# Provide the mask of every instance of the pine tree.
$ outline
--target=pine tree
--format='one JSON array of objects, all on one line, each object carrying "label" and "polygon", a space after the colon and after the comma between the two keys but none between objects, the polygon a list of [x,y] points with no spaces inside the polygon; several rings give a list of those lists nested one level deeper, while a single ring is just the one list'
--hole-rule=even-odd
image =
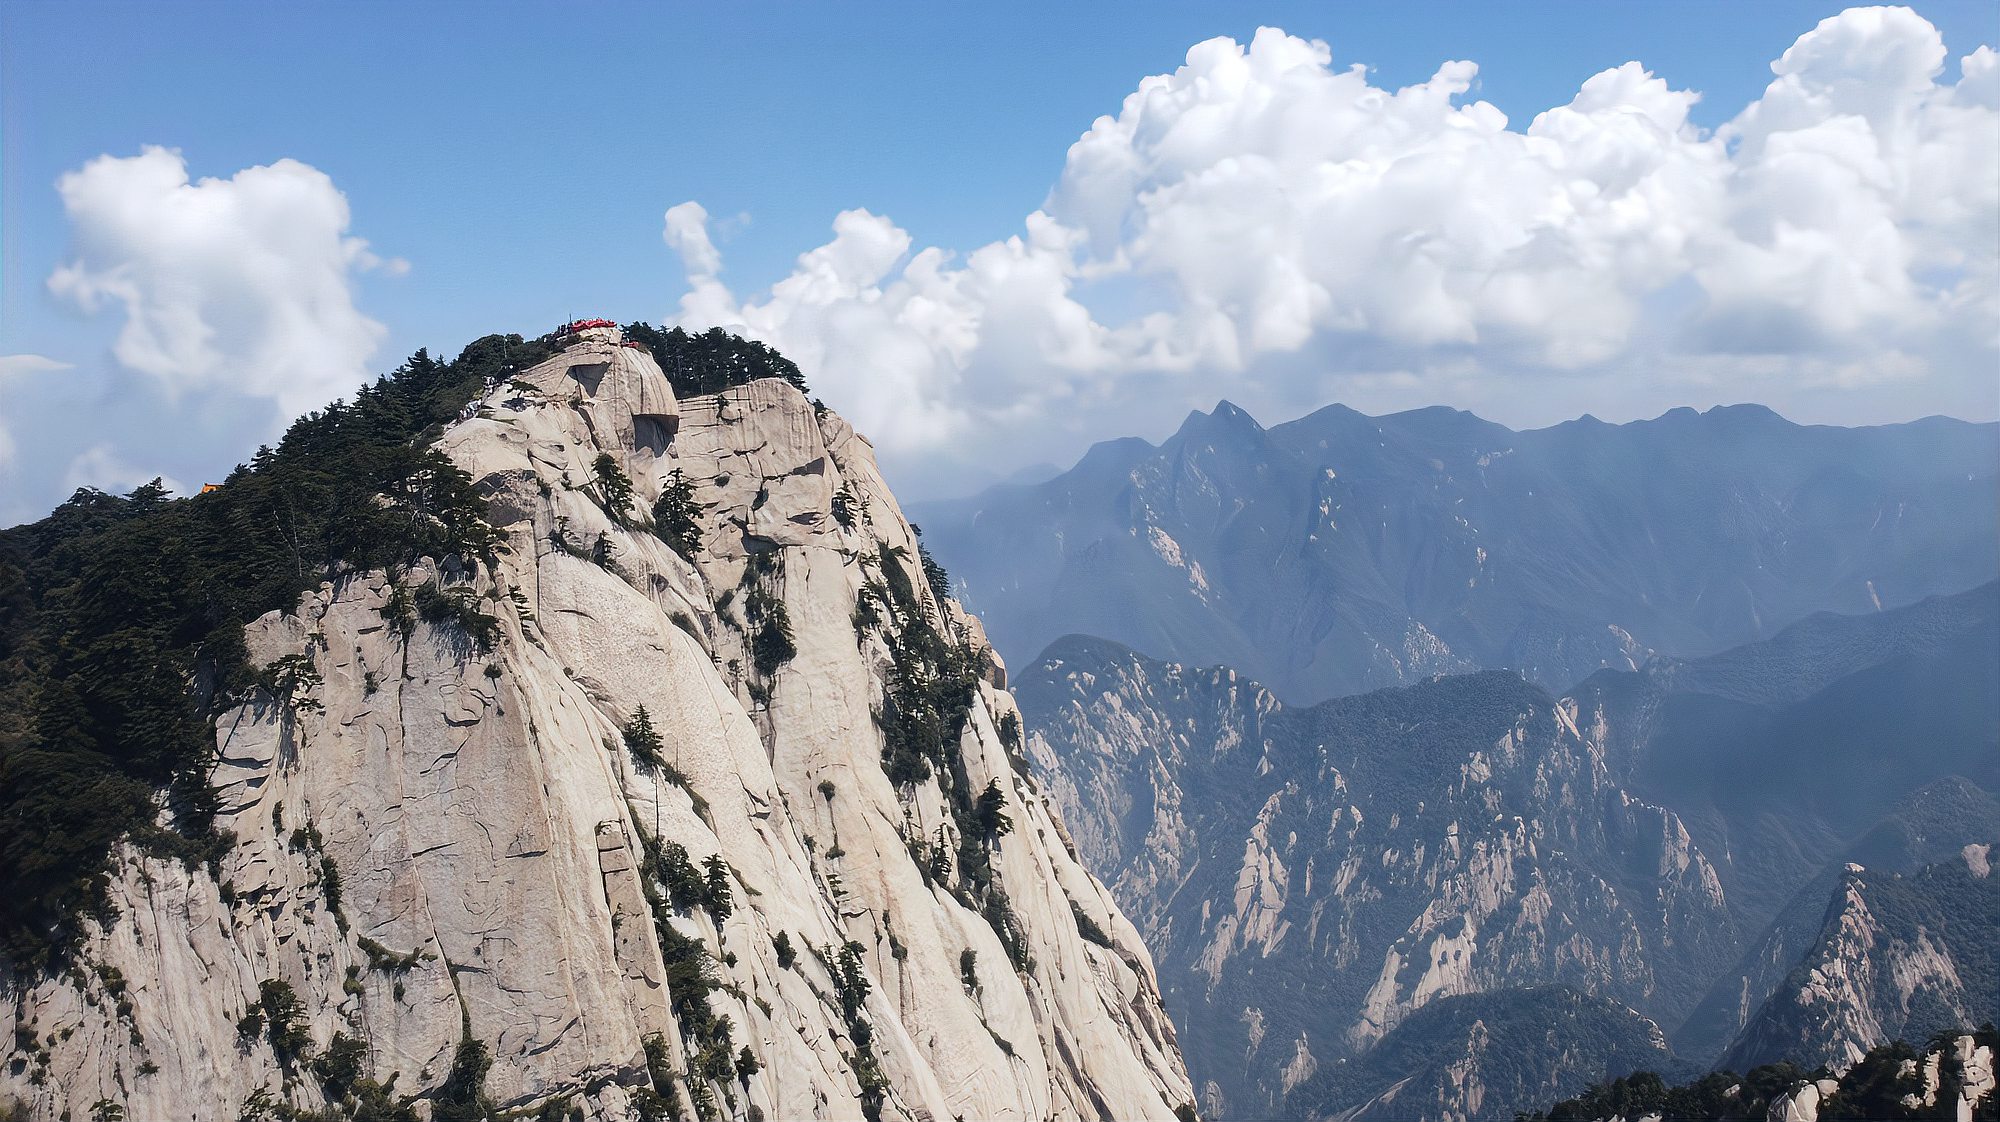
[{"label": "pine tree", "polygon": [[600,452],[593,464],[593,471],[599,486],[605,509],[615,521],[622,525],[627,521],[633,503],[634,489],[629,477],[620,469],[615,460],[608,452]]},{"label": "pine tree", "polygon": [[653,508],[655,533],[685,559],[692,562],[701,548],[701,533],[698,522],[699,508],[694,499],[693,487],[679,468],[674,468]]},{"label": "pine tree", "polygon": [[873,987],[864,970],[861,957],[864,948],[857,942],[850,940],[841,947],[836,957],[834,978],[842,1003],[844,1015],[850,1023],[854,1021]]},{"label": "pine tree", "polygon": [[1011,818],[1003,812],[1007,797],[996,780],[992,778],[977,798],[975,806],[975,819],[979,826],[981,837],[987,841],[992,841],[1012,831]]},{"label": "pine tree", "polygon": [[624,732],[625,745],[641,768],[650,771],[659,769],[664,763],[662,738],[653,725],[643,703],[637,708]]},{"label": "pine tree", "polygon": [[705,896],[707,906],[718,922],[726,919],[733,910],[733,898],[729,882],[727,865],[719,855],[709,855],[702,864],[705,877]]}]

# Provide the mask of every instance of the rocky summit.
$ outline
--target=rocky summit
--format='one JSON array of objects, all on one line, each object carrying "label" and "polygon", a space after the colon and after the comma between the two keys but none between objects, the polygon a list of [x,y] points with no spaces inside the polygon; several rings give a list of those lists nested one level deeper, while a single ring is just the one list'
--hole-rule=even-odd
[{"label": "rocky summit", "polygon": [[434,443],[476,486],[497,539],[488,559],[451,553],[384,568],[346,568],[242,636],[259,682],[218,709],[210,774],[221,850],[207,867],[120,844],[102,898],[62,968],[8,967],[0,1029],[13,1044],[0,1087],[35,1119],[83,1119],[115,1103],[129,1119],[327,1116],[462,1117],[469,1110],[583,1118],[1168,1119],[1194,1100],[1144,945],[1104,887],[1086,870],[1019,754],[1019,712],[979,625],[942,594],[862,435],[774,377],[680,399],[650,352],[606,325],[570,334],[538,365],[490,382]]}]

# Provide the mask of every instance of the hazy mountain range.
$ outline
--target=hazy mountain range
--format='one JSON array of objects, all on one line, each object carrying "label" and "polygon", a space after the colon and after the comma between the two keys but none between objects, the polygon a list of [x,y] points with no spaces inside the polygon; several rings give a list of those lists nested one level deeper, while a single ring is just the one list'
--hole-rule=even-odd
[{"label": "hazy mountain range", "polygon": [[1477,668],[1510,667],[1557,691],[1604,667],[1635,669],[1655,653],[1694,657],[1770,636],[1815,611],[1867,612],[1969,588],[2000,574],[1995,471],[2000,471],[2000,426],[1943,419],[1857,429],[1796,425],[1759,406],[1675,410],[1652,420],[1614,426],[1589,418],[1522,432],[1441,407],[1372,418],[1337,405],[1268,429],[1226,401],[1156,446],[1135,437],[1098,444],[1068,471],[1041,484],[998,486],[969,499],[912,506],[931,550],[955,576],[955,589],[1011,663],[1024,664],[1065,633],[1092,634],[1174,662],[1228,665],[1295,703]]},{"label": "hazy mountain range", "polygon": [[[1153,948],[1205,1106],[1226,1118],[1337,1112],[1360,1105],[1326,1096],[1371,1083],[1322,1078],[1310,1104],[1293,1097],[1319,1073],[1361,1062],[1418,1010],[1440,997],[1557,983],[1614,999],[1657,1024],[1677,1066],[1717,1059],[1822,939],[1828,889],[1844,861],[1867,857],[1893,869],[1997,837],[1991,792],[2000,787],[2000,586],[1863,617],[1813,617],[1769,640],[1698,660],[1657,660],[1641,671],[1600,672],[1561,699],[1502,670],[1456,676],[1294,708],[1230,668],[1187,669],[1096,638],[1064,638],[1014,677],[1031,732],[1030,752],[1086,861],[1108,881]],[[1551,1074],[1570,1092],[1603,1075],[1595,1028]],[[1878,1023],[1927,1032],[1956,1026],[1965,998]],[[1877,1042],[1848,1017],[1810,1051],[1855,1056]],[[1482,1099],[1504,1113],[1533,1103]],[[1732,1056],[1779,1057],[1739,1043]]]}]

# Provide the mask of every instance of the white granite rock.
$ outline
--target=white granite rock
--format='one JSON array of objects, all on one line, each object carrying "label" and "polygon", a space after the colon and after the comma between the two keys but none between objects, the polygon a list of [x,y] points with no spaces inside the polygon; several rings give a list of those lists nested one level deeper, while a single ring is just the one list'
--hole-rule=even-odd
[{"label": "white granite rock", "polygon": [[[1193,1097],[1144,947],[1103,886],[1084,870],[1046,801],[1001,745],[999,716],[1015,711],[996,658],[979,687],[959,745],[973,791],[997,781],[1014,827],[990,853],[995,881],[1009,896],[1028,969],[1016,970],[993,924],[925,876],[909,843],[957,831],[937,779],[900,789],[882,771],[888,625],[857,631],[856,596],[897,548],[936,629],[983,642],[975,623],[928,590],[912,534],[859,435],[778,380],[679,403],[648,353],[605,339],[588,339],[491,392],[439,445],[482,487],[506,544],[493,568],[423,563],[402,574],[352,573],[247,629],[255,664],[303,654],[311,668],[288,698],[259,696],[220,716],[214,780],[234,843],[216,877],[126,850],[117,861],[117,920],[93,932],[76,974],[13,982],[0,1028],[35,1048],[0,1073],[0,1098],[17,1097],[35,1119],[82,1118],[107,1100],[133,1119],[236,1118],[260,1101],[314,1110],[328,1101],[307,1060],[286,1069],[265,1033],[238,1033],[267,979],[291,986],[317,1055],[341,1035],[364,1042],[363,1071],[400,1094],[434,1095],[466,1035],[491,1054],[484,1092],[503,1109],[568,1097],[591,1118],[626,1118],[650,1088],[645,1040],[665,1042],[671,1096],[709,1095],[725,1118],[862,1118],[861,1058],[830,967],[842,944],[858,943],[885,1119],[1169,1118]],[[690,1055],[646,882],[649,838],[725,862],[734,906],[723,919],[698,906],[665,921],[712,956],[710,1007],[759,1070],[736,1081],[689,1079]],[[704,513],[703,546],[691,564],[642,525],[673,470],[691,480]],[[487,650],[454,625],[394,618],[406,595],[430,581],[463,591],[498,630]],[[796,653],[767,677],[756,672],[746,611],[751,588],[786,607]],[[635,511],[617,519],[602,509],[593,466],[604,452],[634,481]],[[625,749],[622,731],[642,705],[660,734],[668,770],[648,771]],[[613,560],[603,567],[576,556],[603,537]],[[773,941],[783,934],[797,958],[783,967]]]}]

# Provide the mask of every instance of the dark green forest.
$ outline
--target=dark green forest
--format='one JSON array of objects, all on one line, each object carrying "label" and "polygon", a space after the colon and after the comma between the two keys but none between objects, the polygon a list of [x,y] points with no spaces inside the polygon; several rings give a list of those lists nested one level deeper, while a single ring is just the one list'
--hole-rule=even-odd
[{"label": "dark green forest", "polygon": [[[274,447],[263,447],[208,494],[172,499],[157,482],[121,496],[83,488],[41,521],[0,531],[0,885],[0,955],[21,968],[47,966],[70,947],[81,915],[106,913],[107,858],[119,838],[195,863],[213,862],[232,840],[216,833],[209,773],[214,758],[213,715],[254,688],[280,685],[248,664],[241,628],[265,611],[290,609],[303,591],[347,573],[395,569],[425,556],[480,562],[498,545],[473,481],[433,446],[446,424],[490,380],[504,380],[555,353],[554,339],[490,334],[445,362],[422,350],[353,397],[296,420]],[[767,347],[715,330],[696,335],[635,324],[625,330],[658,359],[678,394],[710,393],[770,376],[804,388],[797,367]]]},{"label": "dark green forest", "polygon": [[[1642,1071],[1593,1085],[1577,1097],[1554,1104],[1549,1110],[1517,1114],[1515,1122],[1585,1122],[1596,1119],[1656,1115],[1666,1122],[1760,1122],[1774,1099],[1792,1091],[1802,1079],[1826,1077],[1825,1069],[1811,1072],[1785,1062],[1760,1066],[1742,1077],[1731,1071],[1712,1072],[1685,1084],[1671,1085],[1654,1072]],[[1963,1087],[1965,1074],[1957,1060],[1954,1042],[1961,1033],[1955,1030],[1936,1034],[1920,1049],[1900,1040],[1878,1045],[1838,1078],[1839,1088],[1819,1104],[1818,1117],[1823,1122],[1879,1122],[1953,1118],[1952,1105]],[[1932,1106],[1906,1106],[1903,1097],[1922,1093],[1920,1074],[1904,1068],[1932,1053],[1941,1053],[1938,1094]],[[1974,1112],[1976,1122],[2000,1121],[2000,1097],[1989,1093]],[[2000,1034],[1989,1023],[1970,1033],[1977,1043],[2000,1052]]]},{"label": "dark green forest", "polygon": [[627,339],[645,345],[667,376],[678,398],[717,392],[763,378],[781,378],[804,393],[808,386],[795,363],[761,342],[744,339],[715,327],[696,335],[677,327],[662,330],[643,323],[632,323],[623,329]]}]

